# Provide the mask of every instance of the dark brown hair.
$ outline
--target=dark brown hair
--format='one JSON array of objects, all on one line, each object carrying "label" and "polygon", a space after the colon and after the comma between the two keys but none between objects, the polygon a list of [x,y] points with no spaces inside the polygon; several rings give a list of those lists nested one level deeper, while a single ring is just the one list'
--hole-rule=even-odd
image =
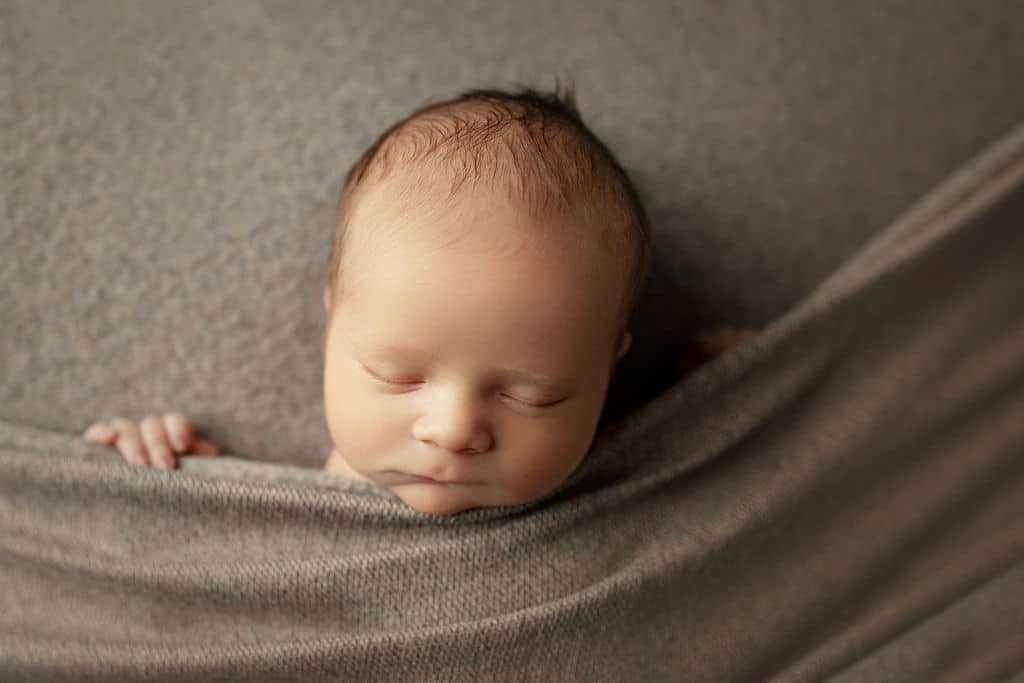
[{"label": "dark brown hair", "polygon": [[[606,146],[582,121],[571,85],[563,91],[557,80],[554,93],[545,93],[520,85],[514,92],[496,89],[470,89],[450,99],[427,103],[384,131],[348,172],[338,200],[333,248],[327,264],[327,283],[334,308],[342,295],[340,284],[348,228],[353,209],[365,189],[385,178],[394,167],[449,177],[453,181],[447,199],[451,202],[465,183],[489,182],[492,186],[505,185],[510,197],[519,200],[535,216],[558,214],[574,217],[584,234],[575,235],[579,245],[598,249],[627,263],[626,287],[619,305],[616,329],[623,335],[648,273],[650,258],[650,231],[648,218],[631,179]],[[406,198],[404,208],[411,209],[415,196]],[[596,279],[609,277],[604,273],[595,273]]]}]

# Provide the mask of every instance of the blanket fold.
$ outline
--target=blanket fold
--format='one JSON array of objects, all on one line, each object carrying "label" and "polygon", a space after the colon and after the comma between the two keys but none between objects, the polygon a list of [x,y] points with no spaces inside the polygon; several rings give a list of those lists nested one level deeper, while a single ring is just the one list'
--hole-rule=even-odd
[{"label": "blanket fold", "polygon": [[530,505],[436,517],[416,513],[387,491],[310,470],[227,457],[184,457],[175,473],[129,466],[115,453],[68,434],[0,421],[0,681],[388,680],[543,681],[1000,681],[1024,669],[1024,124],[978,155],[843,264],[831,277],[753,339],[698,369],[644,407],[601,431],[584,463],[558,491]]}]

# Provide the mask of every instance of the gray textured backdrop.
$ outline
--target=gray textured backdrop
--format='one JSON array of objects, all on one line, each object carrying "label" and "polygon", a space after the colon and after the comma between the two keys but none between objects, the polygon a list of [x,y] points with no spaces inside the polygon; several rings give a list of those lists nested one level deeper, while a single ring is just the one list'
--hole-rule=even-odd
[{"label": "gray textured backdrop", "polygon": [[939,179],[1024,116],[1024,11],[1015,0],[927,0],[900,2],[518,2],[150,2],[0,0],[0,121],[2,125],[0,241],[0,418],[75,432],[95,419],[184,410],[223,448],[247,458],[317,466],[330,445],[322,412],[321,293],[337,189],[348,166],[382,129],[428,98],[452,95],[462,88],[520,83],[548,88],[556,75],[575,78],[582,115],[634,174],[654,221],[656,258],[653,277],[637,318],[638,340],[616,378],[610,405],[621,411],[660,390],[666,357],[693,325],[719,320],[758,326],[777,316]]}]

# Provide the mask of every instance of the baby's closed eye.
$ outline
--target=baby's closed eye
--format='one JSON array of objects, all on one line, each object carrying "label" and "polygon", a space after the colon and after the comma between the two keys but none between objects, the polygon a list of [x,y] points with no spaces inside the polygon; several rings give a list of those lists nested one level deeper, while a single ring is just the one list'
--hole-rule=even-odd
[{"label": "baby's closed eye", "polygon": [[[528,398],[505,392],[500,395],[506,397],[528,407],[535,408],[549,408],[567,401],[572,397],[548,398],[538,398],[534,397]],[[373,380],[390,386],[413,387],[426,383],[422,380],[414,379],[398,379],[390,378],[380,373],[375,372],[363,364],[359,364],[363,371]]]}]

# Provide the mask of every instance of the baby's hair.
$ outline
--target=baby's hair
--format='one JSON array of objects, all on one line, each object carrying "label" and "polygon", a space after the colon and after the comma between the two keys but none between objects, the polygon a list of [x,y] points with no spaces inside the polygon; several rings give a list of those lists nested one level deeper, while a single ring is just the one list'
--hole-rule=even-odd
[{"label": "baby's hair", "polygon": [[[627,282],[615,324],[620,336],[624,334],[648,273],[651,249],[649,220],[630,177],[603,142],[582,121],[571,84],[563,92],[556,78],[555,93],[543,93],[522,85],[515,91],[473,88],[445,101],[427,103],[383,132],[347,173],[337,205],[334,243],[327,265],[327,283],[334,307],[341,297],[342,262],[349,222],[358,199],[367,188],[384,179],[396,167],[431,178],[448,177],[453,182],[446,200],[453,201],[465,183],[487,182],[493,187],[504,185],[511,199],[522,201],[534,217],[567,216],[576,219],[566,224],[581,226],[585,233],[573,235],[579,245],[628,261]],[[399,210],[415,209],[416,193],[403,195],[396,205]],[[606,279],[607,273],[595,273],[595,279]]]}]

